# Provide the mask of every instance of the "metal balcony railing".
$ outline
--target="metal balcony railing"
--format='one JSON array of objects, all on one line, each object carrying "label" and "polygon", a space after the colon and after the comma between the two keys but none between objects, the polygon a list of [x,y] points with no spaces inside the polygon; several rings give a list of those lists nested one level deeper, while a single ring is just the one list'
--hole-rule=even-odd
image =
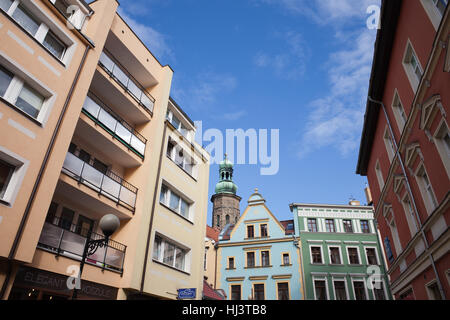
[{"label": "metal balcony railing", "polygon": [[121,205],[134,212],[137,194],[138,189],[111,171],[107,171],[106,173],[101,172],[89,164],[80,159],[68,151],[63,165],[62,172],[82,183],[101,194],[111,199]]},{"label": "metal balcony railing", "polygon": [[127,72],[125,68],[121,66],[119,62],[105,49],[100,56],[99,65],[120,85],[148,112],[152,114],[154,106],[155,99],[149,94],[145,91],[144,87]]},{"label": "metal balcony railing", "polygon": [[143,136],[133,129],[134,128],[117,115],[108,107],[100,101],[101,100],[92,93],[89,93],[84,103],[82,111],[89,117],[120,141],[128,148],[134,152],[143,159],[145,154],[145,150],[147,141]]},{"label": "metal balcony railing", "polygon": [[[37,247],[51,252],[77,260],[81,260],[87,238],[88,230],[56,217],[48,217],[45,223],[39,239]],[[87,257],[86,262],[90,264],[98,266],[102,268],[123,273],[123,267],[126,249],[126,246],[118,242],[109,239],[107,247],[98,248],[96,252],[92,255]],[[104,239],[103,235],[92,233],[91,240]]]}]

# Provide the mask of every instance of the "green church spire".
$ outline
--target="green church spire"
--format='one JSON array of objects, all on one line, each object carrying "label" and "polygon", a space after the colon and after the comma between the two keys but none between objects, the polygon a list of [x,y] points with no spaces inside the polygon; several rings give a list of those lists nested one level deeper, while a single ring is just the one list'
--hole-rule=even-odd
[{"label": "green church spire", "polygon": [[219,169],[219,181],[216,185],[215,192],[217,194],[221,194],[225,193],[232,194],[236,195],[237,189],[238,189],[236,185],[233,181],[233,163],[228,160],[227,155],[226,153],[224,159],[220,164]]}]

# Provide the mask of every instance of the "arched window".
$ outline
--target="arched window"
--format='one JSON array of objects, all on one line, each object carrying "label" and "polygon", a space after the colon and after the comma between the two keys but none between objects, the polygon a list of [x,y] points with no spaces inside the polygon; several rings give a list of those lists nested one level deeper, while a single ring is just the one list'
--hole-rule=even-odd
[{"label": "arched window", "polygon": [[217,215],[216,222],[217,227],[220,227],[220,215]]},{"label": "arched window", "polygon": [[230,222],[230,216],[228,215],[226,215],[225,219],[226,217],[226,224],[228,225]]},{"label": "arched window", "polygon": [[229,180],[229,173],[227,171],[226,175],[226,179]]}]

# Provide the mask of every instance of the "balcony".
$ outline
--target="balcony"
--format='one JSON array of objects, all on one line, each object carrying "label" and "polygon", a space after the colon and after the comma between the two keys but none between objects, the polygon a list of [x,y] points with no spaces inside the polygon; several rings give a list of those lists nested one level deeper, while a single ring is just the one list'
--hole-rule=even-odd
[{"label": "balcony", "polygon": [[[133,129],[133,127],[122,119],[103,103],[102,103],[98,97],[91,93],[90,93],[85,102],[83,107],[82,112],[102,128],[126,147],[126,148],[134,153],[142,159],[144,159],[146,145],[147,141],[143,136]],[[116,155],[118,154],[114,151]]]},{"label": "balcony", "polygon": [[137,194],[138,189],[111,171],[104,173],[99,171],[89,164],[85,162],[69,152],[67,154],[63,165],[62,172],[80,183],[85,185],[91,189],[115,202],[116,204],[126,208],[134,213]]},{"label": "balcony", "polygon": [[[88,233],[88,229],[82,229],[78,226],[72,225],[57,217],[48,219],[45,223],[39,239],[37,247],[50,252],[76,260],[81,260]],[[86,263],[123,274],[123,267],[126,249],[126,246],[110,239],[107,246],[103,248],[98,248],[97,251],[86,259]],[[92,233],[91,239],[93,240],[105,238],[104,236],[94,233]]]},{"label": "balcony", "polygon": [[102,53],[100,57],[99,64],[109,75],[112,78],[143,108],[146,112],[152,115],[155,101],[155,99],[145,91],[144,87],[128,73],[112,55],[105,49]]}]

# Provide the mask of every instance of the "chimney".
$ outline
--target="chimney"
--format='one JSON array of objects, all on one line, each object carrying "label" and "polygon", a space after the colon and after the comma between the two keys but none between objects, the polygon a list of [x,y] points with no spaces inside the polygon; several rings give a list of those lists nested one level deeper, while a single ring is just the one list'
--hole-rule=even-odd
[{"label": "chimney", "polygon": [[373,203],[372,195],[371,194],[370,188],[368,185],[365,189],[365,193],[367,201],[368,206],[369,205],[372,205]]},{"label": "chimney", "polygon": [[351,200],[349,203],[349,205],[354,206],[359,206],[361,205],[360,202],[361,201],[355,200]]}]

